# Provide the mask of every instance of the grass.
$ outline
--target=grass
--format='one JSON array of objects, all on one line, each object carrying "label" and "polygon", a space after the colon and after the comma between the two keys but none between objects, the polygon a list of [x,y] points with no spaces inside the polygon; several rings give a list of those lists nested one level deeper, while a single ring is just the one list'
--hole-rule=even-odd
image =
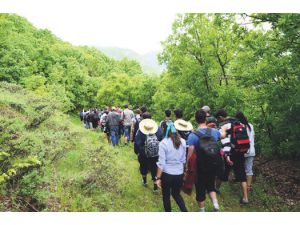
[{"label": "grass", "polygon": [[[148,187],[143,187],[141,179],[137,157],[134,153],[132,143],[128,146],[121,145],[114,148],[108,144],[103,132],[85,129],[78,115],[65,115],[57,108],[52,108],[56,103],[46,98],[42,98],[24,90],[19,86],[0,82],[0,149],[11,154],[7,164],[2,163],[2,174],[11,168],[16,160],[26,160],[30,156],[37,157],[41,162],[40,166],[32,167],[32,169],[24,168],[18,172],[18,176],[14,176],[7,182],[0,185],[0,211],[26,211],[30,210],[29,206],[20,202],[20,198],[30,202],[40,211],[110,211],[133,212],[160,212],[164,211],[162,203],[161,191],[155,195],[152,191],[152,183],[148,174]],[[218,198],[220,203],[221,211],[288,211],[288,208],[283,205],[281,199],[268,193],[273,184],[265,181],[262,177],[257,177],[253,186],[253,191],[250,197],[250,204],[242,207],[239,203],[241,192],[240,184],[230,183],[223,184],[220,190],[222,194]],[[188,211],[198,211],[194,192],[191,197],[182,192]],[[206,211],[214,211],[208,197]],[[180,211],[172,198],[171,202],[173,211]]]},{"label": "grass", "polygon": [[[132,144],[125,146],[122,143],[120,146],[112,149],[114,151],[118,153],[118,161],[114,163],[119,167],[125,169],[125,176],[121,178],[122,185],[122,192],[112,200],[113,202],[108,210],[109,211],[138,212],[164,212],[161,193],[155,194],[152,191],[152,182],[150,181],[151,177],[148,173],[148,186],[146,187],[142,186],[142,180],[139,171],[139,166],[136,155],[134,153]],[[286,208],[282,207],[280,199],[277,197],[271,196],[267,194],[263,186],[267,185],[262,177],[258,177],[253,185],[253,191],[250,195],[250,204],[245,206],[239,204],[241,193],[241,189],[239,184],[230,182],[222,184],[221,193],[218,197],[221,209],[221,211],[240,212],[271,211],[286,211]],[[198,212],[198,207],[195,198],[195,193],[190,196],[182,193],[187,207],[189,211]],[[206,211],[213,211],[213,207],[207,195],[206,207]],[[171,199],[172,209],[174,211],[180,211],[173,199]],[[103,135],[102,140],[105,140]]]}]

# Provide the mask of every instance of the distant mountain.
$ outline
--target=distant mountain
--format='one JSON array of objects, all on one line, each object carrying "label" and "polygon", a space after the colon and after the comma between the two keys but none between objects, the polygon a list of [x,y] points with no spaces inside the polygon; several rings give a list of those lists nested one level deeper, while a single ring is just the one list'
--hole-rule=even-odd
[{"label": "distant mountain", "polygon": [[142,55],[132,50],[115,47],[97,47],[99,50],[108,56],[113,58],[117,60],[120,60],[126,57],[137,61],[139,62],[144,72],[150,74],[160,74],[163,70],[165,67],[161,65],[159,65],[157,58],[157,56],[158,52],[154,51],[152,51]]}]

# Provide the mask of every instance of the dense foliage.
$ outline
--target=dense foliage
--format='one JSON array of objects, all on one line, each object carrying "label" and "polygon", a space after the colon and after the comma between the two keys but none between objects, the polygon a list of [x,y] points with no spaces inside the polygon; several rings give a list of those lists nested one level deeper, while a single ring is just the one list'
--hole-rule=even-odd
[{"label": "dense foliage", "polygon": [[162,81],[154,97],[154,105],[158,112],[163,109],[179,107],[184,109],[187,119],[191,118],[195,109],[203,105],[209,105],[215,111],[223,107],[232,115],[239,110],[243,111],[256,129],[257,149],[267,155],[273,155],[294,158],[299,158],[300,154],[298,150],[300,128],[299,124],[300,107],[299,103],[300,95],[299,89],[300,49],[300,14],[254,14],[249,16],[245,15],[219,14],[208,15],[200,14],[185,14],[178,16],[173,25],[173,32],[163,44],[165,48],[160,56],[161,62],[167,63],[168,73],[162,76]]},{"label": "dense foliage", "polygon": [[[20,211],[24,210],[67,211],[108,211],[110,206],[107,201],[115,195],[121,193],[121,184],[118,180],[122,176],[124,168],[116,164],[116,153],[105,143],[99,143],[99,133],[87,132],[82,126],[78,127],[71,122],[68,116],[61,113],[62,105],[50,98],[29,92],[18,85],[0,82],[0,165],[0,190],[1,196],[0,211],[15,210]],[[116,171],[120,177],[115,177]]]},{"label": "dense foliage", "polygon": [[300,45],[299,36],[300,14],[253,14],[249,15],[223,14],[188,14],[178,15],[172,26],[172,34],[162,43],[164,48],[159,57],[160,62],[166,64],[167,70],[158,77],[144,76],[138,62],[126,59],[119,61],[111,59],[94,48],[80,46],[76,47],[59,39],[46,30],[36,29],[23,18],[9,14],[0,14],[0,81],[20,84],[37,94],[61,102],[63,111],[67,112],[84,107],[112,105],[121,106],[128,102],[133,108],[146,104],[156,119],[162,119],[165,108],[174,109],[178,107],[184,109],[185,118],[193,120],[193,114],[201,105],[209,105],[214,113],[221,108],[225,108],[231,116],[238,110],[243,111],[255,127],[257,140],[257,150],[267,155],[276,155],[282,157],[299,158],[299,122],[300,116],[299,95]]}]

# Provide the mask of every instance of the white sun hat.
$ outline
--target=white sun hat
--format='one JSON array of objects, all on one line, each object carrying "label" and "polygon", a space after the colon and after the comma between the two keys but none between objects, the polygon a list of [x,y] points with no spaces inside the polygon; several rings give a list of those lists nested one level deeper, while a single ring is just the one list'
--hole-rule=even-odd
[{"label": "white sun hat", "polygon": [[191,131],[193,128],[192,124],[189,122],[182,119],[179,119],[174,122],[174,127],[175,125],[176,130],[181,131]]},{"label": "white sun hat", "polygon": [[143,119],[139,124],[139,129],[142,133],[146,135],[149,134],[154,134],[156,133],[158,129],[158,125],[157,124],[154,120],[150,119]]},{"label": "white sun hat", "polygon": [[206,113],[210,112],[210,107],[206,105],[207,106],[203,106],[201,109],[205,111]]}]

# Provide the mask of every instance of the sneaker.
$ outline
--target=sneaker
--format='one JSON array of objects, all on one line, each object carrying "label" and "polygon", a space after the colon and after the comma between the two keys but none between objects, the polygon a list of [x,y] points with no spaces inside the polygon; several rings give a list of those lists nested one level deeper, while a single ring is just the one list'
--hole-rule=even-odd
[{"label": "sneaker", "polygon": [[219,212],[220,210],[220,208],[218,204],[214,205],[214,210],[215,212]]},{"label": "sneaker", "polygon": [[148,183],[147,185],[147,182],[142,181],[142,185],[145,187],[147,187]]},{"label": "sneaker", "polygon": [[153,193],[158,193],[158,187],[155,183],[154,185],[153,189]]},{"label": "sneaker", "polygon": [[245,205],[246,205],[250,202],[249,201],[242,198],[240,200],[240,204]]}]

